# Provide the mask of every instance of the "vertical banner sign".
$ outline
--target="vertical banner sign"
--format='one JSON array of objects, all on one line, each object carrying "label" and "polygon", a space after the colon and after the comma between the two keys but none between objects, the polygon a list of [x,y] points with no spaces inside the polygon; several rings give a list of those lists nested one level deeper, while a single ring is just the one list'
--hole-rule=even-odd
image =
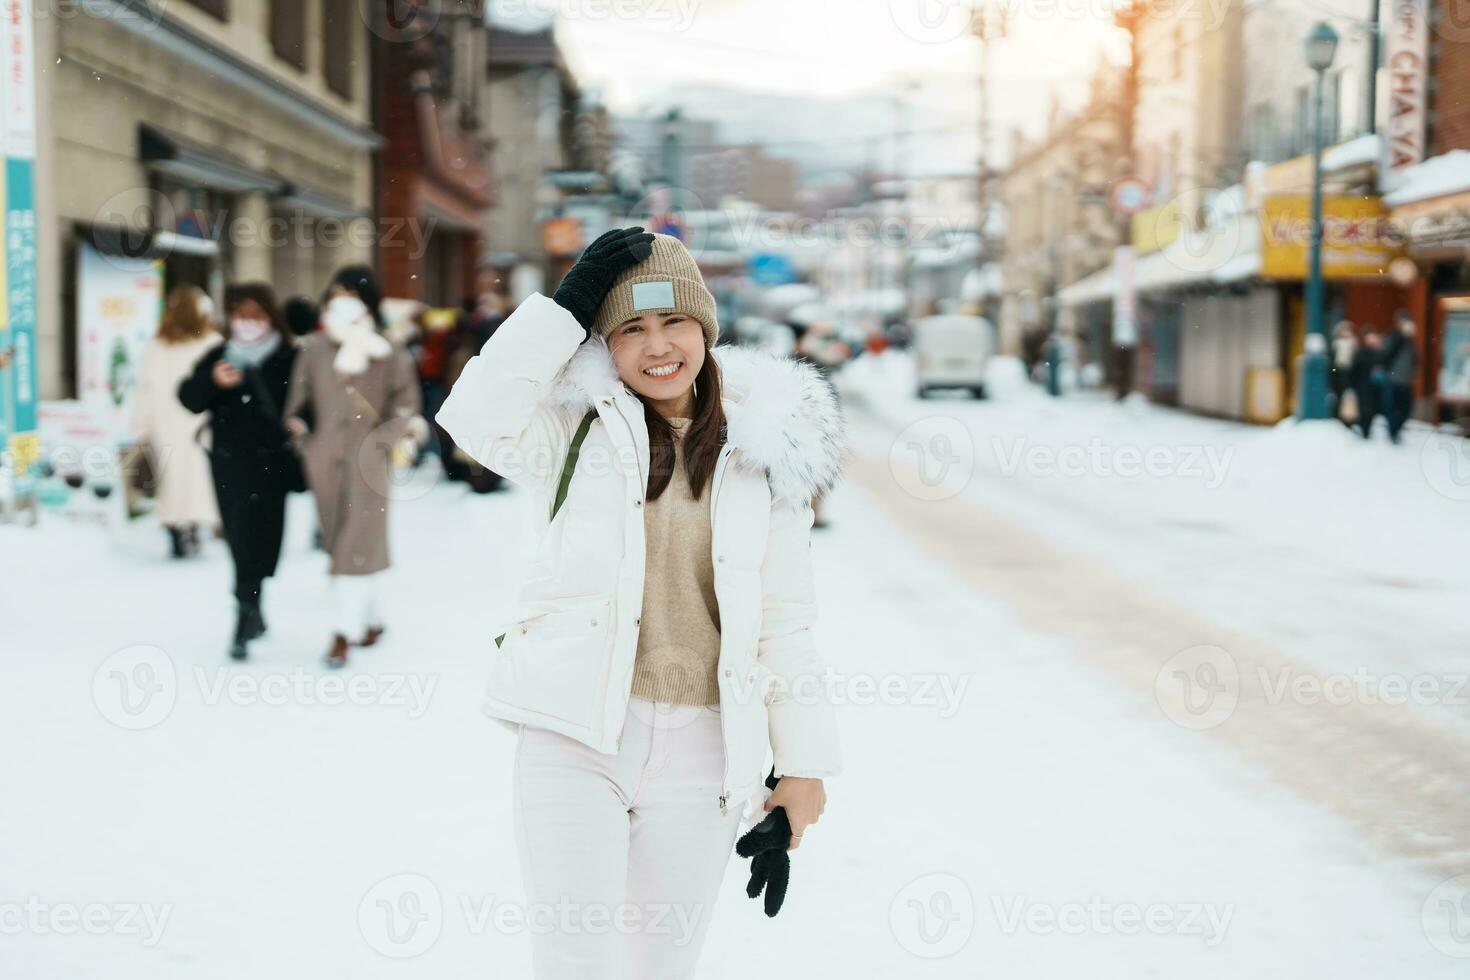
[{"label": "vertical banner sign", "polygon": [[106,255],[84,242],[78,245],[77,272],[77,323],[78,327],[77,372],[79,399],[91,407],[105,424],[116,444],[131,443],[129,424],[133,409],[138,372],[147,345],[157,331],[163,294],[162,262],[151,259],[137,259]]},{"label": "vertical banner sign", "polygon": [[1402,184],[1406,170],[1424,160],[1427,111],[1429,26],[1427,0],[1392,0],[1386,52],[1387,90],[1387,112],[1383,130],[1383,156],[1380,181],[1381,189],[1390,190]]},{"label": "vertical banner sign", "polygon": [[4,159],[4,305],[7,330],[0,332],[4,344],[14,350],[6,399],[6,435],[17,478],[23,478],[38,456],[36,334],[37,308],[37,220],[35,201],[36,112],[35,103],[34,46],[30,0],[3,0],[3,14],[0,18],[0,104]]}]

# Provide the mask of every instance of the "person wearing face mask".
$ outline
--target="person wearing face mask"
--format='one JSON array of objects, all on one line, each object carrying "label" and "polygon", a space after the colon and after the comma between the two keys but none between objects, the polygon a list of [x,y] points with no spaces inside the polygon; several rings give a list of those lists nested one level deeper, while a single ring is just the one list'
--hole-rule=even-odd
[{"label": "person wearing face mask", "polygon": [[248,654],[247,644],[267,631],[261,608],[263,584],[276,570],[283,540],[286,494],[305,488],[300,466],[282,420],[297,349],[278,312],[275,295],[268,284],[253,281],[228,287],[225,297],[229,336],[224,345],[205,354],[178,388],[178,400],[192,413],[209,413],[211,470],[225,537],[234,563],[234,588],[239,612],[229,652],[233,659],[244,659]]},{"label": "person wearing face mask", "polygon": [[286,410],[286,424],[300,450],[319,519],[323,547],[330,556],[330,612],[332,632],[326,662],[329,667],[344,667],[350,646],[370,647],[376,644],[386,629],[380,573],[389,567],[388,518],[394,488],[393,463],[396,453],[410,459],[427,439],[428,427],[421,415],[421,391],[413,357],[383,333],[379,291],[372,271],[364,266],[348,266],[338,272],[321,306],[321,330],[306,337],[295,365]]},{"label": "person wearing face mask", "polygon": [[150,454],[157,477],[156,515],[169,534],[172,558],[181,559],[196,554],[200,547],[199,529],[219,522],[207,455],[195,439],[200,424],[177,400],[177,388],[203,354],[222,342],[214,322],[214,303],[199,287],[185,283],[174,286],[168,293],[158,333],[143,354],[133,401],[132,428],[139,445]]},{"label": "person wearing face mask", "polygon": [[637,922],[680,918],[683,930],[534,930],[531,940],[536,980],[598,980],[605,977],[691,978],[744,813],[782,810],[790,826],[772,846],[795,851],[825,808],[824,780],[842,769],[840,747],[816,638],[816,597],[811,554],[812,501],[838,478],[843,450],[843,419],[832,389],[814,367],[767,353],[717,344],[716,304],[684,243],[637,228],[612,230],[591,243],[552,296],[529,296],[466,365],[436,419],[466,453],[526,491],[537,540],[503,637],[492,648],[484,712],[517,733],[512,806],[527,900],[537,907],[631,908]]}]

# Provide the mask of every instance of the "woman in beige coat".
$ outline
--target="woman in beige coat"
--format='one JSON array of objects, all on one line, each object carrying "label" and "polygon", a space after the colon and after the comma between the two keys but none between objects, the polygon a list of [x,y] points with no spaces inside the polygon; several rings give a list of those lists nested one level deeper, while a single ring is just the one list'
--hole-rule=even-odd
[{"label": "woman in beige coat", "polygon": [[172,558],[182,558],[199,550],[199,525],[216,525],[219,521],[208,457],[196,438],[202,422],[177,399],[179,386],[202,356],[223,341],[212,320],[212,304],[207,295],[195,285],[181,284],[169,291],[158,334],[144,352],[134,395],[132,430],[140,446],[146,446],[157,478],[156,513],[170,535]]},{"label": "woman in beige coat", "polygon": [[382,335],[378,292],[371,270],[357,265],[340,270],[322,308],[322,330],[307,337],[295,362],[284,414],[303,458],[307,482],[315,498],[323,543],[331,559],[333,633],[327,659],[328,666],[343,667],[353,638],[361,647],[374,645],[384,630],[378,573],[389,567],[388,512],[393,492],[392,453],[405,439],[421,445],[427,436],[427,424],[421,416],[421,394],[412,356]]}]

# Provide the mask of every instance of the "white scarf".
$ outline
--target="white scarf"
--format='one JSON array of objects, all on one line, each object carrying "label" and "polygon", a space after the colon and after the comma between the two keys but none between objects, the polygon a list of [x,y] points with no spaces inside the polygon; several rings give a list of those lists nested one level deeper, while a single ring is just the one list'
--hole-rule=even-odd
[{"label": "white scarf", "polygon": [[331,300],[322,314],[322,324],[328,337],[340,345],[334,359],[334,370],[345,375],[358,374],[366,370],[371,359],[382,359],[393,351],[390,342],[378,331],[371,313],[363,302],[355,296],[338,296]]}]

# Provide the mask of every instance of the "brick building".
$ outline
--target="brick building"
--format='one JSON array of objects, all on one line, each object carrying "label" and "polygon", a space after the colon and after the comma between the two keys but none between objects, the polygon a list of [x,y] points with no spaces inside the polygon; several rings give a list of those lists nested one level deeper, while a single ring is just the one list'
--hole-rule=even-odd
[{"label": "brick building", "polygon": [[477,291],[483,245],[483,212],[494,203],[483,107],[486,33],[483,0],[411,0],[384,0],[374,32],[375,124],[385,143],[377,170],[376,193],[381,232],[376,253],[384,295],[417,299],[435,306],[454,306]]}]

